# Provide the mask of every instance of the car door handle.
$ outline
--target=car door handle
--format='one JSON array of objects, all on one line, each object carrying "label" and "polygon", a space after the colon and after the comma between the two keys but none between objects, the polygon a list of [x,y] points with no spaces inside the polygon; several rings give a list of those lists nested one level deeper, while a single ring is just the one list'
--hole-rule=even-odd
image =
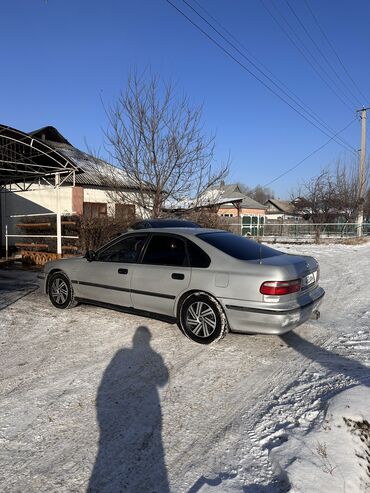
[{"label": "car door handle", "polygon": [[124,268],[119,268],[118,271],[119,274],[126,274],[124,275],[128,274],[128,269]]},{"label": "car door handle", "polygon": [[172,279],[181,280],[183,280],[185,276],[183,275],[185,274],[179,273],[172,273],[172,276],[171,274]]}]

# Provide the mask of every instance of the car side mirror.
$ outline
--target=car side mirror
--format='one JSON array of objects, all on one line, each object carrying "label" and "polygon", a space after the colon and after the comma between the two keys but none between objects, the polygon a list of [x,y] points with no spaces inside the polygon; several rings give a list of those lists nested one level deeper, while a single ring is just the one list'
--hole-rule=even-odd
[{"label": "car side mirror", "polygon": [[87,260],[87,261],[91,262],[96,259],[96,254],[94,250],[88,250],[85,255],[85,257]]}]

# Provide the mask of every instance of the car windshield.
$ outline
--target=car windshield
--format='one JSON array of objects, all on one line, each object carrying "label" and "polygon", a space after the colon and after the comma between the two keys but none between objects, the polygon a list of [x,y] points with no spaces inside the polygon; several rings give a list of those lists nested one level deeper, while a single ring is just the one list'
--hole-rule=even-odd
[{"label": "car windshield", "polygon": [[283,254],[280,252],[257,242],[228,232],[208,232],[196,235],[207,243],[217,248],[223,252],[235,258],[242,260],[255,260],[281,255]]}]

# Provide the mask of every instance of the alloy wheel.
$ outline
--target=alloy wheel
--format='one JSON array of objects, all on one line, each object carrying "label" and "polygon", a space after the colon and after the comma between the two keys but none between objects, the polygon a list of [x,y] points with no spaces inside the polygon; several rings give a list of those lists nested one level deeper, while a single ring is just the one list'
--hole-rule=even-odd
[{"label": "alloy wheel", "polygon": [[217,320],[216,315],[214,311],[211,306],[206,303],[202,301],[196,301],[191,304],[188,308],[186,315],[186,322],[187,327],[194,335],[198,337],[205,338],[211,336],[216,329],[217,325]]},{"label": "alloy wheel", "polygon": [[68,295],[68,286],[66,282],[62,278],[58,277],[52,282],[51,291],[51,296],[57,305],[58,304],[63,304],[67,301]]}]

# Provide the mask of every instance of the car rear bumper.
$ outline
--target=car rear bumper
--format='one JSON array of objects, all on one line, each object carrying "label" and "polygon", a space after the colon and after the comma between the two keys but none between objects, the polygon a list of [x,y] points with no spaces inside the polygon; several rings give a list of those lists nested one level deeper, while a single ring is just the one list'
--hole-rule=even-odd
[{"label": "car rear bumper", "polygon": [[274,307],[270,304],[260,303],[252,305],[247,302],[239,300],[221,299],[229,324],[231,332],[250,333],[260,333],[281,335],[304,323],[309,320],[314,310],[317,310],[326,292],[321,287],[317,287],[314,291],[305,296],[299,303],[297,301],[284,306]]}]

